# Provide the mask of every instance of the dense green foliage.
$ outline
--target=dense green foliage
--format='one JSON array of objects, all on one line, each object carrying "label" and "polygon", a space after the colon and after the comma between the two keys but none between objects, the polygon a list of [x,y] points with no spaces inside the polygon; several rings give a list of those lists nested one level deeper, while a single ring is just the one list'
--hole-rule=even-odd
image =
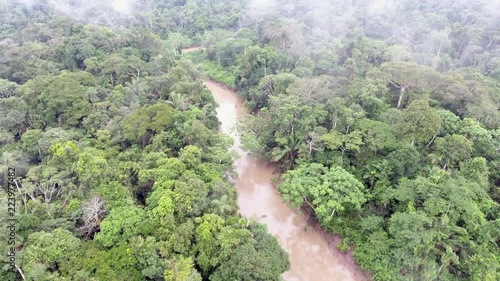
[{"label": "dense green foliage", "polygon": [[279,162],[285,173],[278,187],[284,199],[297,208],[310,209],[324,228],[343,236],[342,250],[355,245],[354,255],[360,266],[370,272],[375,280],[500,280],[500,146],[500,78],[498,74],[500,55],[500,27],[497,10],[490,9],[484,1],[446,1],[336,1],[305,5],[292,1],[277,1],[295,6],[291,14],[286,5],[274,6],[278,11],[268,13],[266,20],[256,23],[260,28],[257,41],[236,57],[235,77],[239,91],[246,100],[249,108],[259,114],[243,122],[244,140],[248,149],[270,161]]},{"label": "dense green foliage", "polygon": [[[290,265],[287,256],[264,227],[237,216],[236,193],[225,177],[232,172],[232,160],[226,151],[232,141],[218,133],[213,99],[200,80],[202,73],[238,90],[252,114],[241,123],[244,145],[252,153],[281,165],[283,175],[278,188],[292,207],[311,209],[324,229],[343,235],[342,250],[354,245],[354,255],[361,268],[369,272],[374,280],[500,280],[500,28],[498,0],[395,1],[201,0],[133,1],[133,14],[124,15],[108,7],[86,8],[72,2],[69,9],[42,4],[50,1],[29,1],[29,6],[6,0],[0,3],[0,61],[0,173],[16,166],[19,188],[18,264],[28,280],[277,280]],[[206,49],[183,57],[181,48],[199,44]],[[6,234],[1,231],[0,248],[6,248]],[[0,279],[14,278],[4,267]],[[6,193],[1,191],[2,205],[6,205]]]},{"label": "dense green foliage", "polygon": [[196,64],[207,78],[217,81],[230,88],[230,89],[234,89],[236,87],[232,71],[218,64],[214,61],[207,59],[206,55],[200,50],[199,51],[188,53],[183,57],[189,58],[192,62]]},{"label": "dense green foliage", "polygon": [[[192,43],[202,31],[216,27],[226,27],[232,23],[221,24],[226,4],[209,3],[220,18],[201,15],[205,22],[177,22],[186,19],[178,10],[195,14],[206,9],[176,1],[162,1],[146,3],[151,10],[136,22],[117,17],[113,27],[74,21],[50,6],[34,4],[30,8],[10,1],[0,6],[1,25],[0,30],[0,167],[2,188],[7,185],[5,174],[8,167],[16,168],[16,194],[18,213],[15,274],[9,270],[8,262],[0,271],[0,280],[102,280],[180,280],[279,280],[281,274],[289,268],[288,255],[262,225],[237,216],[236,193],[226,176],[233,173],[232,157],[226,152],[232,143],[229,137],[217,134],[219,123],[215,114],[216,105],[210,93],[203,85],[199,71],[187,60],[181,60],[179,49]],[[9,230],[4,226],[0,232],[0,247],[5,254],[12,246],[8,245]],[[7,209],[7,194],[4,188],[0,191],[1,205]],[[3,226],[9,216],[2,210],[0,217]],[[2,253],[2,262],[9,259]]]}]

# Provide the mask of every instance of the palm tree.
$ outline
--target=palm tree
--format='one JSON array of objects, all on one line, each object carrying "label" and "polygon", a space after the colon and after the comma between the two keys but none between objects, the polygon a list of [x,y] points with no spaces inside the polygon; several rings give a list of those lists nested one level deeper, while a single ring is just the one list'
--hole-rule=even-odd
[{"label": "palm tree", "polygon": [[143,93],[144,89],[144,85],[137,79],[135,79],[130,82],[125,82],[125,84],[126,92],[132,96],[133,97],[137,97],[141,95]]},{"label": "palm tree", "polygon": [[286,144],[282,147],[276,147],[272,149],[271,156],[271,160],[274,162],[278,162],[282,161],[283,167],[286,169],[292,168],[295,162],[299,155],[299,150],[303,144],[294,134],[290,134],[286,139]]},{"label": "palm tree", "polygon": [[145,82],[138,80],[140,79],[135,79],[130,82],[126,82],[125,84],[125,88],[127,97],[127,101],[130,102],[136,100],[138,100],[141,105],[144,105],[147,101],[149,98],[153,99],[155,95],[150,95],[152,94],[152,90]]},{"label": "palm tree", "polygon": [[251,218],[252,219],[247,219],[242,217],[242,218],[239,219],[238,224],[241,228],[245,228],[247,229],[255,224],[255,219]]},{"label": "palm tree", "polygon": [[169,101],[168,99],[167,103],[172,105],[173,107],[182,111],[188,110],[190,106],[189,102],[184,95],[178,93],[172,92],[169,96]]}]

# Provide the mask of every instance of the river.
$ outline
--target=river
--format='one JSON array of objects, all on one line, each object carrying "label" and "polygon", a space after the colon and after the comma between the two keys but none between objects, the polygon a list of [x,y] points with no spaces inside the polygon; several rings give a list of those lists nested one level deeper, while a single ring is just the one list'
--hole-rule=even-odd
[{"label": "river", "polygon": [[247,218],[256,218],[262,223],[266,224],[270,233],[276,237],[283,248],[289,253],[291,264],[290,270],[284,273],[283,278],[288,281],[356,281],[367,280],[366,276],[353,261],[352,255],[340,253],[337,249],[332,249],[320,231],[310,228],[306,229],[308,225],[305,218],[282,201],[278,192],[271,183],[275,166],[256,159],[241,149],[241,143],[236,128],[237,120],[244,117],[246,113],[241,100],[234,91],[229,90],[214,81],[205,80],[204,84],[212,93],[219,106],[217,110],[217,116],[221,124],[221,131],[231,136],[234,140],[233,150],[237,151],[240,156],[235,162],[236,170],[239,176],[234,182],[237,189],[240,213]]}]

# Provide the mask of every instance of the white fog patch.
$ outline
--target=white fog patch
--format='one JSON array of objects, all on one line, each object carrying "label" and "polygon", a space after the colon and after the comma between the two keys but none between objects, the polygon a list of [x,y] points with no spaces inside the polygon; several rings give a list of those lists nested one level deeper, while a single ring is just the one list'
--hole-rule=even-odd
[{"label": "white fog patch", "polygon": [[47,5],[62,14],[74,20],[87,23],[96,23],[111,24],[114,22],[122,20],[129,20],[134,17],[143,13],[143,7],[139,4],[138,0],[65,0],[0,0],[0,5],[2,2],[19,3],[24,5],[28,8],[32,8],[36,5]]},{"label": "white fog patch", "polygon": [[279,7],[278,5],[279,3],[275,0],[250,0],[247,5],[247,16],[249,16],[252,20],[257,21],[261,21],[268,17],[275,15]]},{"label": "white fog patch", "polygon": [[129,15],[131,14],[131,4],[129,0],[114,0],[113,2],[109,4],[114,10],[122,14]]},{"label": "white fog patch", "polygon": [[370,16],[371,15],[377,14],[384,11],[388,8],[388,4],[390,4],[390,0],[380,0],[376,1],[373,1],[367,8],[367,12]]}]

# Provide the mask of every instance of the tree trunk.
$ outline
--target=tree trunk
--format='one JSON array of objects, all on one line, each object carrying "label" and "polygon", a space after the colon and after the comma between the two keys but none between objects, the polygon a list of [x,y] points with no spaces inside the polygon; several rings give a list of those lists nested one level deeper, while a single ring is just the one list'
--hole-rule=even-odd
[{"label": "tree trunk", "polygon": [[437,136],[439,132],[439,128],[437,132],[436,132],[431,140],[426,147],[427,148],[431,147],[430,146],[433,142]]},{"label": "tree trunk", "polygon": [[400,92],[397,105],[397,108],[400,108],[404,94],[405,90],[405,86],[404,85],[400,87]]},{"label": "tree trunk", "polygon": [[266,76],[267,78],[267,58],[265,58],[264,65],[265,78]]},{"label": "tree trunk", "polygon": [[438,276],[441,271],[444,265],[443,263],[438,270],[437,272]]}]

